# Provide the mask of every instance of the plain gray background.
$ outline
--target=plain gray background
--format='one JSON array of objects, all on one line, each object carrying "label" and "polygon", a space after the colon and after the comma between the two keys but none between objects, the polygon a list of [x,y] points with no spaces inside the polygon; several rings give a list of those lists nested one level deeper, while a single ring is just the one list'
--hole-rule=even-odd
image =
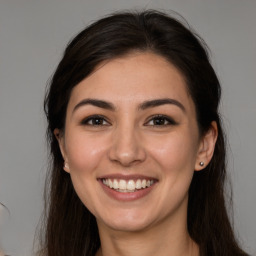
[{"label": "plain gray background", "polygon": [[56,66],[68,41],[86,25],[90,22],[110,12],[122,9],[139,8],[155,8],[166,11],[175,10],[185,17],[190,24],[206,41],[212,52],[212,62],[223,86],[223,95],[221,109],[230,144],[229,157],[229,170],[233,185],[234,201],[235,229],[244,248],[253,255],[256,255],[256,172],[254,163],[256,156],[256,14],[256,0],[160,0],[156,1],[140,0],[92,0],[0,0],[0,155],[0,201],[10,209],[10,215],[4,210],[0,210],[0,237],[1,245],[7,253],[16,256],[31,255],[31,251],[34,233],[42,210],[43,185],[47,165],[45,139],[45,121],[43,113],[43,100],[46,83]]}]

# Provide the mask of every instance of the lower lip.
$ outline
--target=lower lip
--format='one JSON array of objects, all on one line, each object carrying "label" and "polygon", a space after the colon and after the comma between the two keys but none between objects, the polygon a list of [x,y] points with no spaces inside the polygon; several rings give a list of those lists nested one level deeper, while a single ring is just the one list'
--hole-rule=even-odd
[{"label": "lower lip", "polygon": [[146,196],[151,192],[154,187],[156,183],[153,184],[149,187],[135,191],[136,192],[119,192],[115,190],[110,188],[107,186],[103,184],[102,180],[99,180],[100,183],[104,191],[111,197],[116,200],[123,201],[130,201],[137,200]]}]

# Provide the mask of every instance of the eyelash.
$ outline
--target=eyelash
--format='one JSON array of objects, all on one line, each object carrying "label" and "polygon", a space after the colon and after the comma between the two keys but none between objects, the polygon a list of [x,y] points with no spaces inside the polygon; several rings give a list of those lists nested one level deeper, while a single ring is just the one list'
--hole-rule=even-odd
[{"label": "eyelash", "polygon": [[[157,115],[151,116],[148,120],[144,125],[147,126],[164,126],[175,125],[178,123],[173,120],[173,119],[169,117],[164,115],[159,114]],[[107,121],[105,117],[100,115],[95,115],[85,118],[81,123],[81,125],[96,126],[108,126],[110,125],[109,121]],[[161,120],[159,124],[154,123],[154,122],[158,121]],[[99,123],[95,123],[95,121],[98,122],[99,120]],[[150,122],[153,122],[153,124],[150,124]]]},{"label": "eyelash", "polygon": [[[178,123],[173,120],[173,119],[169,117],[164,115],[159,114],[157,115],[151,116],[149,119],[144,125],[149,126],[164,126],[175,125]],[[152,123],[154,124],[149,124],[150,122],[154,122],[158,120],[158,121],[160,120],[164,122],[164,123],[158,124]]]},{"label": "eyelash", "polygon": [[[104,116],[98,115],[92,115],[94,116],[90,116],[84,119],[81,123],[82,125],[95,126],[106,126],[111,124],[107,121],[106,122],[106,118]],[[100,120],[101,122],[100,124],[96,124],[92,122],[95,122],[97,120]],[[102,122],[105,122],[107,124],[102,124]]]}]

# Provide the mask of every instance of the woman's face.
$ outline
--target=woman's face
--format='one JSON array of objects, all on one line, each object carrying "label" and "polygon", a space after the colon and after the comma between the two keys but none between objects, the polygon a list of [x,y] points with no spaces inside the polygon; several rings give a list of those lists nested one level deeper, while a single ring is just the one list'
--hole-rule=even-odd
[{"label": "woman's face", "polygon": [[168,220],[186,219],[188,191],[194,171],[200,169],[199,162],[202,161],[203,141],[199,136],[194,103],[187,91],[185,82],[180,72],[172,65],[160,56],[150,53],[138,53],[109,61],[99,66],[96,71],[77,85],[72,91],[66,114],[65,132],[59,139],[61,150],[67,165],[64,169],[69,172],[75,189],[80,199],[96,218],[99,226],[103,226],[117,230],[130,231],[141,230],[151,227]]}]

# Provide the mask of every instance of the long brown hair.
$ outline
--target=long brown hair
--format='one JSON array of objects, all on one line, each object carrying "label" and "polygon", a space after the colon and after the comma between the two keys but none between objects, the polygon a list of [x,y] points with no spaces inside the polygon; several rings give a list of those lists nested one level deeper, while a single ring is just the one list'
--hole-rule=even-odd
[{"label": "long brown hair", "polygon": [[74,190],[69,174],[63,171],[63,159],[53,132],[56,127],[64,132],[66,111],[72,89],[82,80],[92,73],[97,65],[103,61],[122,56],[132,51],[150,51],[163,57],[176,66],[185,78],[188,90],[195,104],[199,129],[202,135],[209,129],[212,121],[216,121],[218,128],[218,137],[214,154],[210,163],[203,171],[195,172],[189,191],[188,214],[188,231],[192,239],[200,246],[200,256],[219,255],[247,255],[239,247],[234,235],[227,213],[225,199],[226,166],[225,141],[218,109],[221,93],[219,81],[209,61],[207,47],[202,39],[179,21],[163,13],[155,11],[145,11],[141,12],[128,12],[116,13],[99,20],[83,30],[69,43],[59,64],[53,76],[45,97],[45,111],[48,122],[47,136],[50,149],[50,158],[49,175],[46,185],[45,207],[46,211],[42,232],[42,254],[46,256],[76,256],[80,255],[93,256],[101,245],[95,218],[81,202]]}]

